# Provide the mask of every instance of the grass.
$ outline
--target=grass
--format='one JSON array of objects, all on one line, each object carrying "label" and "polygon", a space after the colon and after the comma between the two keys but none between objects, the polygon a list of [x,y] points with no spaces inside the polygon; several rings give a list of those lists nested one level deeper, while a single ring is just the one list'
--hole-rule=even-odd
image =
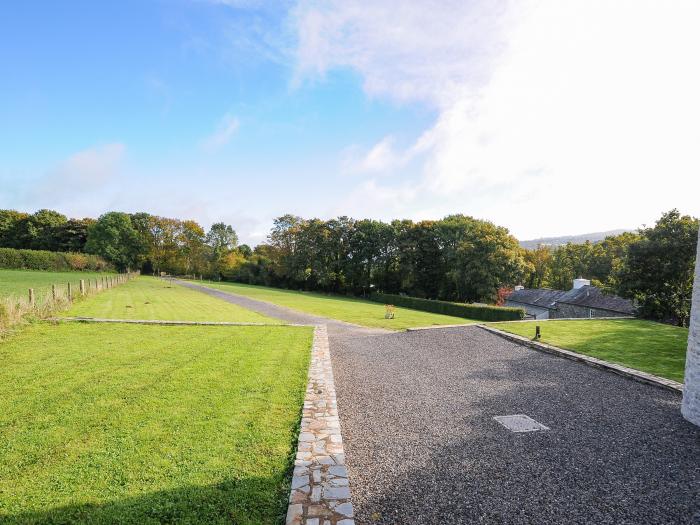
[{"label": "grass", "polygon": [[225,291],[272,303],[311,314],[340,320],[364,326],[398,330],[414,327],[437,325],[474,323],[479,321],[397,307],[394,319],[385,319],[385,306],[380,303],[365,300],[334,295],[327,295],[315,293],[285,290],[260,286],[225,282],[217,283],[205,281],[200,284]]},{"label": "grass", "polygon": [[141,276],[132,281],[101,293],[75,304],[65,315],[72,316],[120,319],[146,319],[187,321],[252,322],[277,324],[281,321],[274,320],[238,306],[190,289],[153,277]]},{"label": "grass", "polygon": [[77,290],[81,279],[94,279],[103,277],[110,274],[105,273],[91,272],[57,272],[26,270],[10,270],[0,269],[0,297],[12,295],[23,297],[27,296],[29,288],[34,288],[38,298],[45,296],[49,293],[52,284],[55,284],[63,289],[67,288],[67,283],[70,281],[75,290]]},{"label": "grass", "polygon": [[684,380],[685,357],[687,345],[688,329],[642,320],[622,319],[624,320],[590,320],[531,322],[513,322],[491,323],[490,326],[525,337],[534,338],[536,324],[541,326],[541,341],[552,345],[626,366],[680,382]]},{"label": "grass", "polygon": [[0,344],[0,523],[216,523],[259,524],[280,522],[286,509],[287,479],[304,395],[312,329],[295,327],[234,327],[107,325],[36,322]]}]

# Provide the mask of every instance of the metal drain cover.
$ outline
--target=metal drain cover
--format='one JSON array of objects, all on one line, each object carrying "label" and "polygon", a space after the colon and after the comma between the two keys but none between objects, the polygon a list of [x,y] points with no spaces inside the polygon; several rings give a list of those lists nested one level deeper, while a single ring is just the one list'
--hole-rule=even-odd
[{"label": "metal drain cover", "polygon": [[550,430],[548,427],[523,414],[515,414],[517,415],[496,416],[492,418],[505,427],[513,432],[528,432],[544,430]]}]

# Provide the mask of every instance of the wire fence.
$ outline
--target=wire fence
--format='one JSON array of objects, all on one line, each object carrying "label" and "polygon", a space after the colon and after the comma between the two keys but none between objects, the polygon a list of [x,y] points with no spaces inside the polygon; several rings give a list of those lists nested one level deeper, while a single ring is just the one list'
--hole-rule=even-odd
[{"label": "wire fence", "polygon": [[14,294],[0,297],[0,333],[5,331],[25,320],[33,318],[43,319],[70,307],[73,302],[115,287],[128,282],[140,274],[137,272],[107,275],[99,277],[60,282],[35,288],[28,288],[24,295]]}]

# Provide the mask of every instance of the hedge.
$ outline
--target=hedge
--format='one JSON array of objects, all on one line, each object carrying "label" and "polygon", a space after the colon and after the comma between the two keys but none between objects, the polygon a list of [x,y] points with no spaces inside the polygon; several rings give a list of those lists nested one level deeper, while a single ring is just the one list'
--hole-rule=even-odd
[{"label": "hedge", "polygon": [[0,269],[19,269],[53,271],[100,271],[112,269],[110,265],[99,256],[81,253],[57,252],[38,250],[0,248]]},{"label": "hedge", "polygon": [[377,302],[410,308],[418,310],[464,318],[486,321],[503,321],[520,320],[524,318],[525,313],[524,309],[484,305],[479,305],[424,299],[399,295],[376,293],[372,293],[370,299]]}]

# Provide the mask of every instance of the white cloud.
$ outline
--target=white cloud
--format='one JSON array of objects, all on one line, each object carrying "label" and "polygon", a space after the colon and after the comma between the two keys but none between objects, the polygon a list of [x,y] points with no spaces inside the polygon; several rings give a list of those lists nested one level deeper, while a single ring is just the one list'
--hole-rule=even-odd
[{"label": "white cloud", "polygon": [[412,160],[415,153],[413,150],[397,150],[394,137],[390,136],[386,136],[366,151],[357,146],[353,146],[347,149],[343,155],[343,171],[352,174],[390,174],[403,167]]},{"label": "white cloud", "polygon": [[[383,140],[363,159],[373,176],[371,183],[361,183],[344,206],[360,208],[377,193],[385,203],[393,193],[395,206],[409,217],[419,212],[431,217],[461,211],[505,224],[522,237],[634,226],[650,221],[672,206],[700,215],[700,157],[698,125],[700,121],[700,71],[696,66],[700,37],[695,23],[700,17],[700,4],[693,1],[601,1],[581,0],[507,3],[450,1],[434,2],[405,2],[336,0],[330,2],[302,1],[294,14],[298,29],[297,79],[320,78],[331,69],[349,67],[361,73],[367,94],[403,103],[425,103],[436,109],[436,122],[404,153]],[[414,175],[413,192],[406,193],[406,179],[375,179],[378,172],[395,170],[396,159],[413,158],[417,151],[425,155]]]},{"label": "white cloud", "polygon": [[36,189],[38,193],[55,197],[72,191],[89,190],[102,187],[114,179],[118,174],[126,149],[122,143],[110,143],[80,151],[70,156],[49,172],[46,176],[38,185]]},{"label": "white cloud", "polygon": [[229,143],[232,138],[238,131],[240,124],[239,120],[232,115],[226,114],[219,123],[215,131],[201,141],[201,147],[206,151],[212,152],[217,150]]}]

